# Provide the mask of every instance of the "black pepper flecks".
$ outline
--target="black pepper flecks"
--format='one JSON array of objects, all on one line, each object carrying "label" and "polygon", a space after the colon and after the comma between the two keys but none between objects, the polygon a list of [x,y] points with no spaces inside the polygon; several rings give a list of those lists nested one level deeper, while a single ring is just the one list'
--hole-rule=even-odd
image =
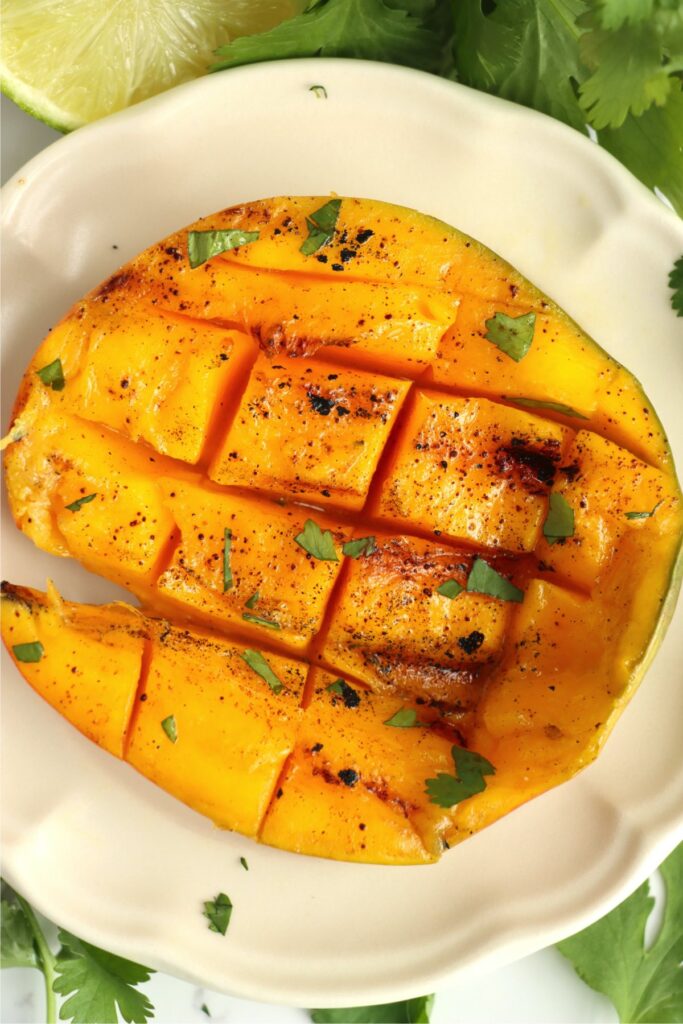
[{"label": "black pepper flecks", "polygon": [[359,779],[359,774],[353,769],[343,769],[338,772],[338,776],[344,785],[351,788],[355,786]]},{"label": "black pepper flecks", "polygon": [[469,635],[458,638],[457,642],[459,647],[467,654],[472,654],[479,649],[484,641],[485,637],[483,633],[477,630],[473,630]]},{"label": "black pepper flecks", "polygon": [[313,410],[323,416],[328,416],[335,405],[335,401],[308,391],[308,397]]},{"label": "black pepper flecks", "polygon": [[[337,682],[341,697],[345,706],[350,709],[358,707],[361,701],[360,695],[356,690],[343,680],[339,679]],[[333,697],[337,694],[336,690],[332,691]]]}]

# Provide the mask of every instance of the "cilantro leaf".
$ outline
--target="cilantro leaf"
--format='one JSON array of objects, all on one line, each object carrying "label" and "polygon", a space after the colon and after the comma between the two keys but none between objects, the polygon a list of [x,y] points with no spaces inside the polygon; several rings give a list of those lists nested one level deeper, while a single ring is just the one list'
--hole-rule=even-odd
[{"label": "cilantro leaf", "polygon": [[243,620],[269,629],[278,631],[282,628],[279,623],[261,616],[247,612],[242,613]]},{"label": "cilantro leaf", "polygon": [[283,684],[277,676],[261,653],[255,650],[249,649],[245,649],[241,655],[242,658],[252,670],[262,678],[269,686],[273,692],[277,694],[281,692],[283,688]]},{"label": "cilantro leaf", "polygon": [[268,31],[235,39],[217,50],[220,61],[208,70],[213,71],[261,61],[300,57],[330,56],[383,61],[438,72],[443,67],[444,35],[424,24],[426,20],[412,13],[413,4],[404,4],[402,10],[397,3],[388,4],[380,0],[320,0],[309,4],[303,13],[285,21]]},{"label": "cilantro leaf", "polygon": [[191,268],[195,269],[210,259],[224,252],[255,241],[259,239],[259,231],[244,231],[237,229],[227,230],[189,231],[187,240],[188,257]]},{"label": "cilantro leaf", "polygon": [[481,0],[459,0],[455,5],[455,53],[459,79],[465,84],[550,114],[586,133],[585,116],[578,105],[573,82],[582,82],[586,75],[579,56],[578,42],[581,32],[576,19],[588,9],[584,0],[508,0],[482,9]]},{"label": "cilantro leaf", "polygon": [[315,558],[319,560],[339,561],[335,547],[333,533],[329,530],[324,531],[311,519],[306,519],[303,531],[294,538],[296,543]]},{"label": "cilantro leaf", "polygon": [[230,899],[226,894],[221,892],[212,900],[204,902],[204,915],[209,921],[208,929],[225,936],[232,915],[233,905]]},{"label": "cilantro leaf", "polygon": [[449,599],[453,599],[459,595],[465,588],[455,579],[449,579],[440,584],[436,589],[437,593]]},{"label": "cilantro leaf", "polygon": [[368,556],[374,553],[377,548],[375,536],[369,536],[349,541],[343,545],[342,550],[344,555],[353,559],[356,559],[364,555]]},{"label": "cilantro leaf", "polygon": [[561,493],[551,492],[549,496],[549,509],[543,527],[543,535],[550,543],[574,536],[574,511]]},{"label": "cilantro leaf", "polygon": [[224,528],[224,535],[223,558],[223,593],[227,592],[233,585],[233,577],[230,558],[231,557],[232,535],[232,531],[228,528]]},{"label": "cilantro leaf", "polygon": [[524,598],[524,592],[512,584],[509,580],[502,576],[483,559],[477,558],[474,562],[467,581],[467,591],[485,594],[503,600],[521,603]]},{"label": "cilantro leaf", "polygon": [[654,516],[657,510],[663,502],[664,499],[660,499],[650,511],[630,511],[625,513],[625,518],[632,520],[648,519]]},{"label": "cilantro leaf", "polygon": [[174,715],[170,715],[161,721],[161,727],[170,741],[175,744],[177,741],[177,724]]},{"label": "cilantro leaf", "polygon": [[502,312],[496,312],[493,317],[484,321],[487,328],[485,338],[491,342],[512,359],[519,362],[528,352],[533,340],[536,318],[536,314],[532,312],[515,317],[510,317]]},{"label": "cilantro leaf", "polygon": [[313,1024],[429,1024],[434,998],[434,994],[388,1004],[338,1009],[317,1009],[309,1011]]},{"label": "cilantro leaf", "polygon": [[300,247],[300,252],[305,255],[311,255],[331,242],[335,231],[341,204],[341,199],[331,199],[305,219],[309,234]]},{"label": "cilantro leaf", "polygon": [[633,24],[641,22],[651,16],[654,0],[602,0],[596,11],[597,16],[602,27],[606,29],[616,29],[629,22]]},{"label": "cilantro leaf", "polygon": [[652,189],[657,188],[666,195],[678,213],[683,217],[683,175],[680,170],[683,157],[683,83],[675,79],[668,100],[661,106],[653,105],[637,118],[630,114],[618,129],[605,129],[599,133],[599,142],[603,146],[625,165],[646,185]]},{"label": "cilantro leaf", "polygon": [[240,859],[240,863],[242,867],[243,867],[245,871],[249,871],[249,866],[247,861],[245,857],[241,855]]},{"label": "cilantro leaf", "polygon": [[426,779],[426,792],[431,802],[444,808],[449,808],[477,793],[484,791],[486,787],[485,776],[495,774],[495,767],[482,755],[454,745],[451,752],[455,763],[455,776],[439,772],[435,778]]},{"label": "cilantro leaf", "polygon": [[61,360],[58,358],[49,364],[36,371],[42,382],[53,390],[60,391],[65,387],[65,380]]},{"label": "cilantro leaf", "polygon": [[34,641],[15,645],[11,648],[17,661],[25,663],[36,663],[40,661],[44,654],[44,646],[38,641]]},{"label": "cilantro leaf", "polygon": [[500,396],[514,404],[533,409],[537,408],[556,412],[570,417],[582,419],[589,419],[586,416],[578,412],[571,407],[563,404],[550,401],[545,401],[517,396]]},{"label": "cilantro leaf", "polygon": [[53,991],[68,997],[60,1009],[60,1019],[76,1021],[80,1024],[118,1024],[117,1007],[123,1019],[134,1024],[143,1024],[153,1016],[154,1009],[147,996],[134,987],[149,980],[152,970],[100,949],[60,929],[59,936],[62,947],[56,961],[56,978]]},{"label": "cilantro leaf", "polygon": [[612,1000],[622,1022],[630,1024],[675,1024],[683,1019],[683,852],[681,843],[659,868],[668,894],[662,924],[654,943],[646,950],[644,944],[645,925],[654,905],[647,881],[611,912],[581,932],[559,943],[557,949],[571,961],[577,973],[586,983]]},{"label": "cilantro leaf", "polygon": [[32,967],[41,968],[34,943],[34,937],[30,922],[22,906],[6,897],[12,892],[3,885],[3,897],[0,904],[0,967],[4,968],[17,967]]},{"label": "cilantro leaf", "polygon": [[670,76],[667,61],[671,54],[657,18],[652,17],[638,24],[622,24],[618,29],[607,31],[600,27],[595,17],[591,14],[581,21],[591,29],[581,36],[580,49],[582,60],[594,73],[580,86],[580,103],[595,129],[610,127],[618,129],[629,113],[638,116],[654,104],[663,105],[674,87],[674,79]]},{"label": "cilantro leaf", "polygon": [[64,507],[73,513],[79,511],[83,505],[87,504],[94,500],[97,496],[97,492],[96,492],[77,499]]},{"label": "cilantro leaf", "polygon": [[673,293],[671,297],[671,303],[678,316],[683,316],[683,255],[674,264],[674,266],[669,275],[669,286]]}]

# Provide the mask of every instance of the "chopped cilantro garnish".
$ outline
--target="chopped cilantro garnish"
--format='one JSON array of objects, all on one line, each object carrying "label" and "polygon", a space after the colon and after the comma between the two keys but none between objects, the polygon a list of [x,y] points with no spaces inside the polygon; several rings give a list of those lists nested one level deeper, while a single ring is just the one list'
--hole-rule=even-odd
[{"label": "chopped cilantro garnish", "polygon": [[80,510],[82,506],[91,502],[97,497],[97,492],[96,492],[78,499],[65,506],[66,509],[74,513]]},{"label": "chopped cilantro garnish", "polygon": [[187,245],[189,262],[192,269],[196,268],[212,258],[224,252],[255,241],[259,239],[259,231],[244,231],[236,229],[228,230],[202,231],[192,231],[188,233]]},{"label": "chopped cilantro garnish", "polygon": [[226,934],[231,917],[233,905],[230,899],[226,894],[221,892],[212,900],[204,902],[204,915],[209,921],[209,929],[222,935]]},{"label": "chopped cilantro garnish", "polygon": [[502,576],[483,559],[477,558],[474,562],[467,581],[467,591],[485,594],[503,600],[517,602],[522,602],[524,598],[524,593],[507,579]]},{"label": "chopped cilantro garnish", "polygon": [[233,585],[233,578],[230,560],[232,537],[232,531],[228,528],[224,528],[224,535],[223,560],[223,593],[227,592]]},{"label": "chopped cilantro garnish", "polygon": [[283,688],[283,684],[277,676],[261,653],[255,650],[247,649],[241,655],[242,659],[246,662],[249,667],[267,683],[273,692],[277,694],[281,692]]},{"label": "chopped cilantro garnish", "polygon": [[437,593],[447,598],[452,599],[456,597],[465,589],[459,582],[454,579],[449,579],[440,584],[436,589]]},{"label": "chopped cilantro garnish", "polygon": [[550,401],[545,401],[517,396],[501,396],[510,402],[528,408],[537,409],[543,409],[561,414],[569,417],[587,420],[586,416],[567,405]]},{"label": "chopped cilantro garnish", "polygon": [[260,594],[257,589],[245,603],[245,607],[252,609],[254,608],[260,599]]},{"label": "chopped cilantro garnish", "polygon": [[35,663],[40,661],[44,654],[44,646],[38,641],[13,645],[12,650],[17,661],[25,663]]},{"label": "chopped cilantro garnish", "polygon": [[630,520],[636,520],[647,519],[653,516],[658,508],[663,504],[664,499],[660,499],[650,511],[630,511],[625,513],[625,517]]},{"label": "chopped cilantro garnish", "polygon": [[376,539],[373,535],[349,541],[343,545],[342,550],[344,555],[353,559],[357,559],[363,555],[369,556],[376,551]]},{"label": "chopped cilantro garnish", "polygon": [[484,776],[495,774],[495,767],[485,758],[479,754],[454,745],[451,751],[455,766],[455,776],[440,772],[435,778],[426,779],[426,792],[432,803],[445,808],[449,808],[474,795],[485,790],[486,786]]},{"label": "chopped cilantro garnish", "polygon": [[331,241],[335,231],[341,204],[341,199],[332,199],[306,218],[306,222],[308,230],[308,236],[300,247],[300,252],[305,255],[312,255]]},{"label": "chopped cilantro garnish", "polygon": [[399,728],[411,728],[417,726],[422,726],[426,724],[417,720],[417,713],[414,709],[402,708],[397,711],[388,719],[382,723],[386,725]]},{"label": "chopped cilantro garnish", "polygon": [[333,533],[329,530],[323,531],[313,520],[307,519],[302,532],[295,537],[295,542],[308,553],[319,560],[339,561],[335,547]]},{"label": "chopped cilantro garnish", "polygon": [[561,494],[553,491],[549,496],[549,509],[543,527],[543,535],[551,545],[560,540],[573,537],[574,533],[574,511]]},{"label": "chopped cilantro garnish", "polygon": [[243,620],[261,626],[274,630],[280,630],[281,628],[280,624],[272,620],[248,612],[244,612],[242,616]]},{"label": "chopped cilantro garnish", "polygon": [[174,715],[170,715],[161,721],[161,727],[171,742],[176,744],[177,738],[177,727]]},{"label": "chopped cilantro garnish", "polygon": [[528,352],[533,340],[536,318],[536,314],[532,312],[515,317],[511,317],[502,312],[496,312],[493,317],[485,321],[487,329],[485,338],[491,342],[512,359],[519,362]]},{"label": "chopped cilantro garnish", "polygon": [[247,861],[245,857],[241,856],[240,859],[240,863],[244,870],[249,871],[249,866]]},{"label": "chopped cilantro garnish", "polygon": [[51,363],[36,371],[42,382],[56,391],[61,391],[65,385],[65,381],[62,364],[59,357]]}]

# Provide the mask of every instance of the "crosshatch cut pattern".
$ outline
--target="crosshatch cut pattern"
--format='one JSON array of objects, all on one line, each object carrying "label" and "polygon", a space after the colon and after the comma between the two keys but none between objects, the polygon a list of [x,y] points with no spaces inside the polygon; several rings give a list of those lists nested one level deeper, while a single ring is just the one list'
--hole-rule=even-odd
[{"label": "crosshatch cut pattern", "polygon": [[594,758],[633,688],[658,624],[681,538],[680,492],[663,430],[636,380],[510,266],[471,238],[413,211],[365,200],[287,197],[251,203],[206,218],[147,250],[76,305],[43,341],[22,382],[5,455],[8,492],[16,524],[38,544],[130,589],[142,606],[80,606],[8,583],[3,590],[3,635],[25,679],[84,734],[214,821],[283,849],[342,859],[397,864],[426,862],[531,797],[566,779]]}]

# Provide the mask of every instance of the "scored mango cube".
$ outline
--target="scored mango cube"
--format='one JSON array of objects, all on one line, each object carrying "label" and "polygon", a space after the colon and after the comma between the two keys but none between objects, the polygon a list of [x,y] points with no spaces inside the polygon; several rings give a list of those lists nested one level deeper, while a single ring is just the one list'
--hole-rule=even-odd
[{"label": "scored mango cube", "polygon": [[69,409],[88,420],[104,423],[135,441],[145,441],[162,454],[191,463],[198,461],[213,424],[223,413],[228,399],[226,388],[235,389],[248,371],[249,362],[253,359],[254,345],[244,334],[159,313],[154,307],[139,305],[113,316],[100,312],[91,319],[87,347],[81,361],[80,370],[64,393]]},{"label": "scored mango cube", "polygon": [[[472,553],[460,552],[418,538],[402,536],[377,536],[375,551],[349,563],[336,598],[336,608],[321,652],[328,664],[362,680],[378,691],[406,693],[443,701],[462,710],[472,706],[480,694],[472,670],[491,660],[502,645],[509,613],[509,604],[483,594],[466,592],[465,588],[473,560]],[[453,599],[441,593],[437,588],[453,580],[463,588]]]},{"label": "scored mango cube", "polygon": [[621,538],[627,530],[665,531],[670,529],[679,513],[679,499],[669,477],[611,441],[589,431],[579,431],[566,455],[566,464],[560,470],[554,490],[561,494],[572,510],[574,519],[573,535],[554,542],[542,538],[538,548],[538,554],[544,565],[572,583],[591,589],[612,561]]},{"label": "scored mango cube", "polygon": [[373,475],[392,426],[410,385],[407,381],[329,366],[313,361],[278,359],[274,364],[262,355],[256,362],[234,420],[210,468],[209,476],[219,484],[246,486],[358,510],[363,505]]},{"label": "scored mango cube", "polygon": [[[333,530],[339,561],[315,559],[294,541],[312,512],[301,508],[282,506],[272,501],[258,501],[227,492],[216,493],[198,485],[164,478],[158,483],[180,533],[180,539],[170,562],[155,584],[159,595],[173,602],[179,609],[194,612],[214,625],[219,622],[237,625],[256,636],[265,633],[298,648],[308,644],[320,627],[328,599],[343,562],[341,548],[350,530],[340,528],[316,512],[315,521],[322,530]],[[227,539],[229,576],[226,582],[225,558],[226,530],[230,532]]]},{"label": "scored mango cube", "polygon": [[399,709],[413,710],[419,723],[421,706],[402,703],[400,698],[377,695],[355,684],[337,680],[334,675],[315,670],[312,676],[312,696],[301,723],[294,755],[280,784],[281,791],[268,812],[261,836],[263,841],[305,853],[340,856],[342,850],[344,859],[399,863],[416,861],[421,846],[423,861],[435,859],[444,847],[440,836],[451,826],[451,811],[432,804],[425,790],[425,781],[440,772],[453,773],[451,750],[454,741],[418,724],[407,729],[387,724]]},{"label": "scored mango cube", "polygon": [[533,580],[527,590],[524,603],[516,609],[502,662],[488,681],[477,715],[490,734],[499,738],[513,734],[537,731],[545,740],[549,758],[558,739],[590,737],[604,721],[621,689],[615,669],[613,635],[617,635],[621,622],[604,617],[600,633],[590,627],[597,608],[590,598],[572,593],[546,581]]},{"label": "scored mango cube", "polygon": [[303,663],[268,653],[261,656],[283,686],[277,693],[244,661],[245,647],[198,630],[183,629],[152,622],[154,630],[150,661],[131,726],[126,760],[151,780],[219,825],[255,837],[284,762],[294,744],[294,738],[302,712],[300,706],[307,668]]},{"label": "scored mango cube", "polygon": [[483,399],[459,398],[418,390],[388,467],[373,511],[408,527],[412,523],[454,539],[515,552],[529,552],[535,548],[547,510],[547,494],[572,432],[559,424]]},{"label": "scored mango cube", "polygon": [[11,446],[6,457],[7,476],[14,481],[11,504],[14,517],[27,534],[48,551],[59,554],[70,554],[88,568],[117,582],[135,589],[152,578],[174,529],[173,518],[164,506],[154,478],[158,458],[151,452],[135,446],[106,429],[77,418],[51,411],[36,419],[29,430],[30,445],[19,443]]}]

